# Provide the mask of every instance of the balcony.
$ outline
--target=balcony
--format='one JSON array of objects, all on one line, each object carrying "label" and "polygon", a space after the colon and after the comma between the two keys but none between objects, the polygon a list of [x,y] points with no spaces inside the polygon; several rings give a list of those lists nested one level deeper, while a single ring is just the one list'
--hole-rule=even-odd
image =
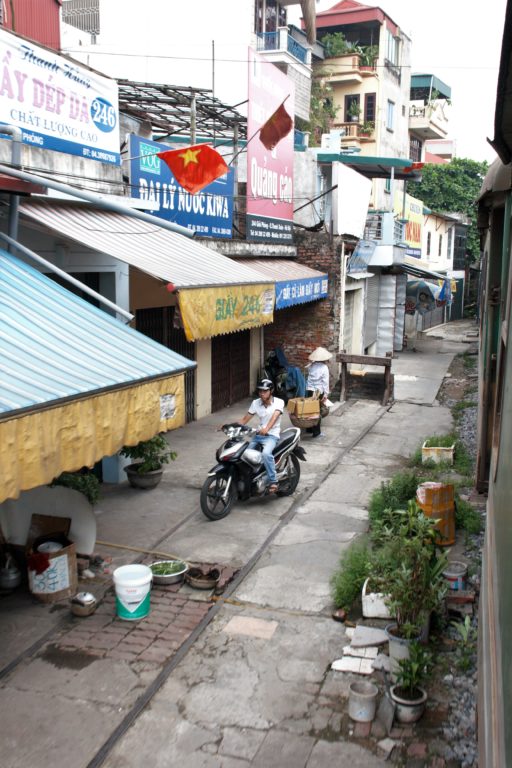
[{"label": "balcony", "polygon": [[261,53],[269,54],[272,59],[273,63],[295,64],[299,62],[307,67],[311,67],[311,53],[309,49],[303,46],[290,35],[286,27],[282,27],[275,31],[262,33],[257,34],[257,51]]},{"label": "balcony", "polygon": [[327,59],[324,63],[324,69],[327,74],[327,79],[330,84],[361,84],[364,78],[377,75],[377,68],[375,64],[369,65],[361,63],[366,60],[360,54],[354,53],[349,53]]},{"label": "balcony", "polygon": [[431,139],[443,139],[447,136],[448,130],[448,120],[446,116],[446,103],[440,101],[430,103],[425,105],[423,102],[417,103],[411,103],[409,115],[409,130],[423,141]]}]

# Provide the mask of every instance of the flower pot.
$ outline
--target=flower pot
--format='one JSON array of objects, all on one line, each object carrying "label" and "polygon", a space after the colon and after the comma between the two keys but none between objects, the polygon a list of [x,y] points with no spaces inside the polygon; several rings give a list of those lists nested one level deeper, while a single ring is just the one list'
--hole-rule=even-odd
[{"label": "flower pot", "polygon": [[370,579],[366,579],[363,585],[362,592],[362,613],[365,618],[378,618],[389,619],[393,618],[385,602],[385,594],[378,592],[367,592]]},{"label": "flower pot", "polygon": [[430,623],[430,614],[429,614],[421,630],[416,637],[408,638],[402,638],[396,633],[397,629],[396,623],[386,624],[385,631],[388,638],[388,649],[390,661],[390,678],[392,682],[396,682],[399,669],[399,662],[403,659],[408,659],[410,656],[409,652],[410,644],[414,641],[418,641],[424,644],[428,642]]},{"label": "flower pot", "polygon": [[132,487],[143,489],[150,489],[156,487],[161,481],[163,474],[163,467],[157,470],[153,470],[145,473],[139,473],[137,470],[138,464],[132,464],[125,467],[124,470],[126,472],[129,482]]},{"label": "flower pot", "polygon": [[420,719],[424,712],[427,699],[427,694],[425,690],[419,687],[416,689],[419,695],[416,699],[408,699],[397,693],[399,685],[392,685],[390,689],[390,694],[392,701],[396,704],[395,717],[398,722],[404,724],[413,723]]},{"label": "flower pot", "polygon": [[349,715],[352,720],[359,722],[372,722],[375,716],[377,696],[378,696],[378,689],[376,685],[370,682],[352,682],[349,687]]},{"label": "flower pot", "polygon": [[453,464],[454,452],[455,445],[447,447],[439,447],[437,446],[427,447],[425,442],[422,446],[422,463],[432,460],[436,463],[444,463]]}]

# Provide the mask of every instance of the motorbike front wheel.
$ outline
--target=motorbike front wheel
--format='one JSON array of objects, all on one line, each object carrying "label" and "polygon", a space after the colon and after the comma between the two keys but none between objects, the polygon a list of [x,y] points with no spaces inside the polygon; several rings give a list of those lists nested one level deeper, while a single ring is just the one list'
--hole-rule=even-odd
[{"label": "motorbike front wheel", "polygon": [[232,479],[227,495],[224,497],[229,478],[227,475],[220,474],[213,476],[207,478],[202,487],[200,499],[201,508],[206,517],[212,520],[218,520],[228,515],[232,508],[236,495],[236,486]]},{"label": "motorbike front wheel", "polygon": [[294,454],[291,454],[287,457],[285,471],[286,469],[286,475],[279,483],[279,489],[276,494],[279,496],[288,496],[293,494],[296,489],[300,479],[300,462]]}]

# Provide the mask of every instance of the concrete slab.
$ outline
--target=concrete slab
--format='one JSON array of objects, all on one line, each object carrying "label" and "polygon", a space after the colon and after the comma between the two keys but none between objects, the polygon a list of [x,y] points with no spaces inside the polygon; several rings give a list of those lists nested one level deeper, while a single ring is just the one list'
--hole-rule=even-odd
[{"label": "concrete slab", "polygon": [[265,620],[247,616],[234,616],[225,626],[223,631],[232,635],[245,635],[267,640],[271,639],[278,626],[278,622]]}]

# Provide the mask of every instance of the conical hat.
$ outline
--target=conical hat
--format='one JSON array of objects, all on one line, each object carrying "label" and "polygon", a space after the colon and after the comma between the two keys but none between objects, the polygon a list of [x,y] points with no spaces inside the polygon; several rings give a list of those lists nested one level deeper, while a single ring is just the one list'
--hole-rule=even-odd
[{"label": "conical hat", "polygon": [[322,347],[318,347],[309,355],[308,359],[313,362],[320,362],[330,360],[333,354],[326,349]]}]

